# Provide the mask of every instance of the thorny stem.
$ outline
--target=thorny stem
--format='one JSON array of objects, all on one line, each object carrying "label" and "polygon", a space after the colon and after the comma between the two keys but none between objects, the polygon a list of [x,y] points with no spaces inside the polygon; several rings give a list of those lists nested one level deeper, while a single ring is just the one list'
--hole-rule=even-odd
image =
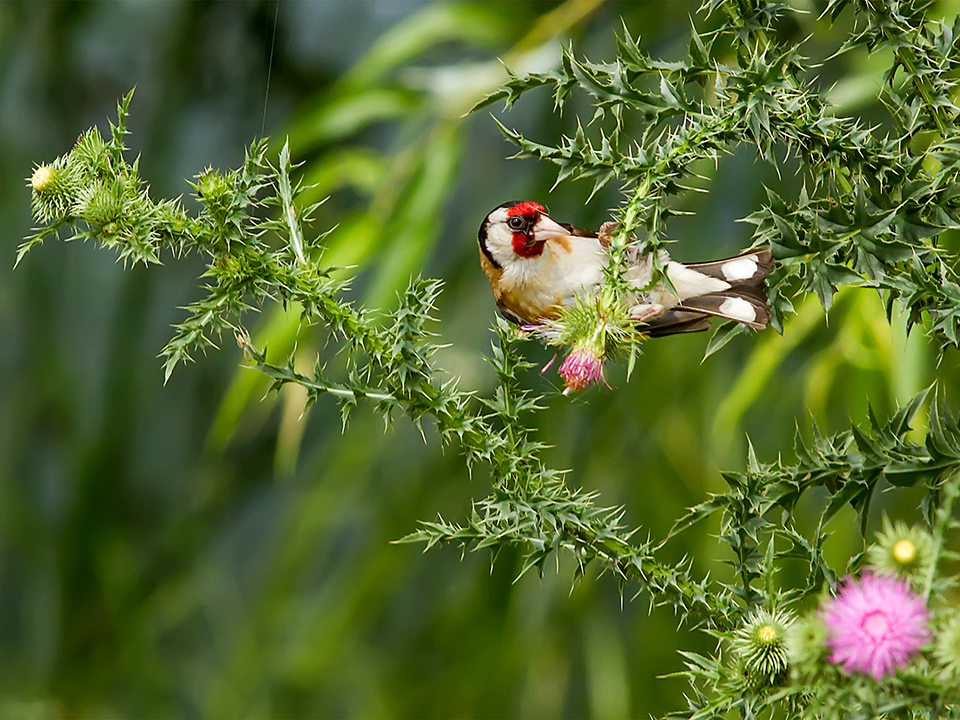
[{"label": "thorny stem", "polygon": [[942,487],[942,502],[937,513],[937,520],[933,530],[933,551],[931,555],[932,559],[928,568],[924,582],[922,595],[929,600],[936,576],[937,566],[942,553],[944,540],[953,520],[952,515],[954,502],[960,494],[960,470],[951,475],[949,479],[945,481]]}]

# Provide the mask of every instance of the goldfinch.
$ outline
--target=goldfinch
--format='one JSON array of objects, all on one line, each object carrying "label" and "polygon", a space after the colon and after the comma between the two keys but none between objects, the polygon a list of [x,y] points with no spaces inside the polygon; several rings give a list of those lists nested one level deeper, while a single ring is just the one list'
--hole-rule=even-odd
[{"label": "goldfinch", "polygon": [[[490,283],[499,311],[506,319],[521,326],[537,326],[556,319],[564,306],[575,303],[578,296],[595,292],[602,283],[615,223],[605,223],[597,233],[552,220],[543,206],[535,202],[514,201],[502,204],[490,212],[481,224],[478,235],[481,265]],[[764,282],[773,266],[773,258],[767,247],[730,258],[705,263],[683,264],[669,259],[664,251],[660,261],[672,288],[663,282],[644,292],[652,277],[653,257],[635,252],[624,277],[638,291],[623,299],[630,306],[630,317],[636,320],[645,334],[652,337],[707,330],[713,317],[732,320],[755,329],[765,328],[770,317]]]}]

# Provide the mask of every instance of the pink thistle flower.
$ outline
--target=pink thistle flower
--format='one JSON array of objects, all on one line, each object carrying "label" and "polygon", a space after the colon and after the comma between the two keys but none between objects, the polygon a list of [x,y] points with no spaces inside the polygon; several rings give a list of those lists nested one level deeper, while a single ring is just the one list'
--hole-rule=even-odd
[{"label": "pink thistle flower", "polygon": [[913,592],[907,581],[893,576],[864,574],[859,583],[847,577],[838,596],[822,605],[820,614],[828,631],[827,645],[833,650],[828,661],[841,665],[845,673],[857,672],[871,675],[876,681],[904,666],[910,656],[917,652],[931,637],[928,626],[929,618],[924,599]]},{"label": "pink thistle flower", "polygon": [[565,359],[558,372],[564,378],[565,384],[564,394],[578,391],[604,380],[602,359],[585,347],[576,347]]}]

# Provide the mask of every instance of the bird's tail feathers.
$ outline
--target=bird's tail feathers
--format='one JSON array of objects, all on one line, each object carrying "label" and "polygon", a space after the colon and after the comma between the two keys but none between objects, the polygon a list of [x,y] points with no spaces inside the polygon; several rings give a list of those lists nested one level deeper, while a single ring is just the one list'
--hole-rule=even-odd
[{"label": "bird's tail feathers", "polygon": [[736,321],[755,329],[762,329],[766,327],[771,315],[765,295],[756,288],[744,287],[736,287],[724,291],[700,296],[686,300],[676,308]]},{"label": "bird's tail feathers", "polygon": [[707,292],[686,297],[680,303],[669,308],[661,315],[646,322],[642,330],[650,336],[655,337],[690,332],[697,332],[709,329],[711,317],[716,317],[737,322],[755,329],[766,328],[771,315],[766,296],[765,279],[775,264],[769,248],[761,248],[738,256],[707,263],[693,264],[682,266],[720,283],[683,276],[689,287],[699,283]]},{"label": "bird's tail feathers", "polygon": [[728,283],[734,287],[746,286],[761,287],[766,277],[775,265],[770,248],[761,248],[737,256],[712,262],[686,265],[686,267],[699,273]]},{"label": "bird's tail feathers", "polygon": [[666,311],[661,315],[646,322],[641,328],[644,334],[650,337],[659,337],[676,334],[694,332],[699,332],[707,330],[711,327],[710,317],[699,312],[687,311],[675,308]]},{"label": "bird's tail feathers", "polygon": [[704,331],[711,327],[711,318],[716,317],[737,322],[755,329],[763,329],[768,324],[771,314],[764,295],[752,288],[736,288],[688,299],[681,304],[671,307],[657,317],[645,322],[642,328],[644,333],[651,337],[659,337],[673,334]]}]

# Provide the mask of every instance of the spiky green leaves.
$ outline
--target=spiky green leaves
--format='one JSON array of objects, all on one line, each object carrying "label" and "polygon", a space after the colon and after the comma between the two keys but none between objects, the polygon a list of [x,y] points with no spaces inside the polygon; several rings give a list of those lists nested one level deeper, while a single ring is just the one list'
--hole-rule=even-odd
[{"label": "spiky green leaves", "polygon": [[[132,92],[118,106],[118,119],[106,140],[95,127],[84,133],[69,154],[36,168],[30,182],[35,219],[45,225],[21,246],[17,260],[47,237],[69,228],[73,238],[93,240],[115,251],[123,261],[158,263],[163,250],[178,254],[194,250],[205,255],[209,262],[205,275],[213,280],[206,297],[189,306],[189,313],[163,351],[166,378],[179,363],[190,359],[191,352],[211,346],[222,333],[235,331],[242,313],[272,298],[299,302],[307,313],[329,303],[323,292],[341,287],[328,279],[329,268],[306,262],[307,246],[301,227],[319,203],[300,206],[301,185],[290,180],[291,163],[289,149],[285,146],[275,167],[267,161],[265,140],[252,144],[240,169],[222,172],[208,168],[197,176],[194,187],[204,210],[195,218],[188,216],[177,201],[154,202],[140,175],[138,161],[126,162],[123,141]],[[259,210],[264,204],[281,207],[281,220],[261,219]]]},{"label": "spiky green leaves", "polygon": [[172,228],[179,234],[187,233],[189,222],[176,202],[154,203],[149,197],[147,186],[139,176],[137,163],[130,165],[123,159],[125,124],[132,92],[118,104],[118,123],[111,126],[111,137],[106,141],[97,129],[93,128],[84,133],[70,152],[52,162],[38,167],[31,179],[33,213],[36,220],[45,226],[25,241],[19,249],[17,262],[46,237],[67,228],[73,231],[72,238],[92,240],[117,251],[122,261],[157,263],[163,236],[169,236]]},{"label": "spiky green leaves", "polygon": [[[797,441],[794,460],[761,463],[751,451],[744,471],[725,473],[728,490],[705,500],[677,528],[717,514],[731,572],[721,581],[694,577],[689,563],[658,561],[654,542],[632,542],[620,508],[598,508],[590,491],[573,491],[542,460],[543,445],[528,419],[539,399],[523,386],[527,364],[512,330],[499,325],[490,363],[499,383],[493,396],[479,399],[438,378],[429,326],[438,285],[414,281],[385,318],[351,306],[319,260],[320,248],[302,234],[306,216],[288,149],[272,165],[264,143],[253,144],[237,171],[206,171],[195,179],[202,212],[190,218],[175,204],[151,201],[136,166],[124,160],[126,100],[109,134],[86,132],[67,156],[35,169],[30,181],[37,220],[48,225],[25,243],[21,253],[63,228],[109,246],[133,261],[154,262],[163,251],[201,250],[208,259],[208,294],[192,306],[164,353],[167,372],[223,332],[236,333],[251,363],[278,384],[297,383],[311,400],[335,399],[346,422],[355,406],[366,402],[386,417],[402,410],[417,424],[429,422],[442,442],[458,447],[469,465],[488,464],[494,490],[460,522],[426,522],[412,540],[492,549],[515,546],[524,554],[523,571],[538,570],[562,547],[574,551],[580,573],[592,560],[648,590],[654,603],[671,602],[681,619],[729,639],[735,661],[686,653],[691,717],[795,717],[807,712],[828,717],[870,716],[914,707],[954,717],[960,664],[960,622],[944,603],[951,587],[936,563],[948,557],[960,465],[960,430],[942,402],[932,402],[927,423],[912,422],[929,395],[924,392],[891,417],[831,436],[814,430]],[[960,147],[954,102],[958,34],[951,26],[926,22],[904,2],[829,3],[829,16],[849,11],[857,24],[853,44],[889,48],[894,58],[883,93],[892,117],[880,132],[846,116],[826,103],[818,67],[802,58],[804,42],[782,42],[777,23],[794,17],[796,3],[708,1],[710,31],[692,29],[688,57],[667,62],[650,57],[626,30],[610,62],[590,63],[567,50],[556,73],[513,78],[499,95],[510,104],[531,88],[549,86],[559,107],[580,89],[588,95],[594,117],[581,117],[563,140],[550,147],[507,131],[523,152],[556,165],[561,179],[585,178],[597,189],[620,181],[626,189],[606,280],[609,292],[571,308],[554,328],[553,340],[576,349],[565,371],[567,383],[582,386],[601,378],[603,360],[616,351],[636,353],[636,335],[616,301],[626,249],[654,251],[666,243],[667,222],[691,179],[723,154],[742,146],[777,167],[786,153],[805,182],[795,197],[770,194],[751,220],[754,240],[771,244],[781,264],[772,286],[776,325],[790,309],[788,294],[798,287],[829,303],[840,284],[872,284],[909,309],[911,323],[925,321],[945,341],[960,344],[960,282],[950,244],[939,242],[945,229],[960,227]],[[794,625],[762,607],[804,607],[845,573],[823,554],[827,530],[851,506],[864,533],[877,489],[888,484],[923,491],[929,539],[894,525],[868,554],[868,564],[911,577],[939,614],[933,624],[937,652],[922,651],[880,691],[870,676],[851,679],[825,660],[824,627],[809,616]],[[310,370],[270,362],[238,324],[244,310],[270,300],[298,303],[307,322],[323,324],[342,352],[328,365],[325,350]],[[813,489],[825,499],[814,529],[794,521],[794,510]],[[787,682],[785,657],[798,672]],[[785,589],[785,563],[796,571]],[[917,426],[929,428],[922,443],[914,433]]]}]

